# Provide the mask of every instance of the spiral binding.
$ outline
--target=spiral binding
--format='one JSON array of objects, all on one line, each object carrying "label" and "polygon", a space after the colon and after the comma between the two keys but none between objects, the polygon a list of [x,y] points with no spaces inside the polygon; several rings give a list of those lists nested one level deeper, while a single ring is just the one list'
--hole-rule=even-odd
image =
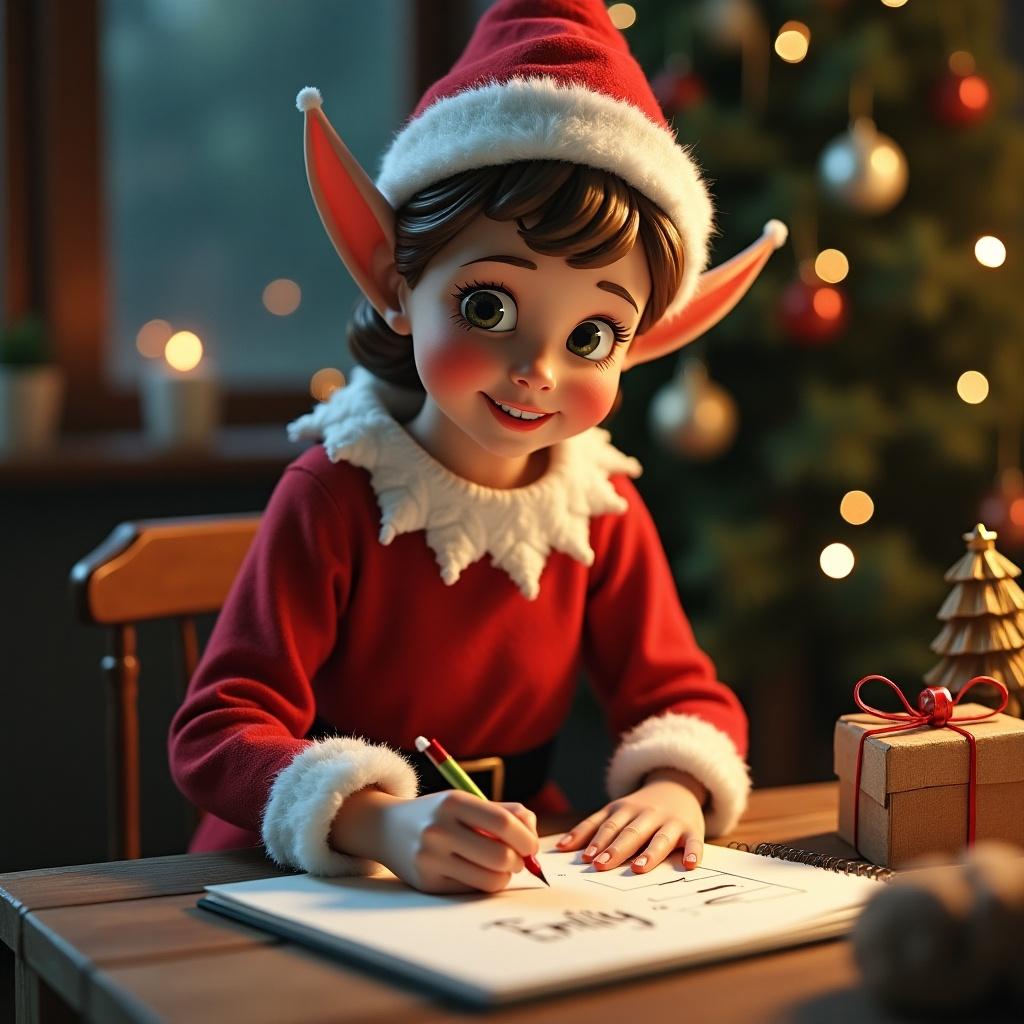
[{"label": "spiral binding", "polygon": [[882,881],[889,881],[896,873],[890,869],[859,860],[818,853],[778,843],[759,842],[752,850],[749,844],[740,842],[729,842],[728,847],[741,851],[791,862],[801,863],[820,869]]}]

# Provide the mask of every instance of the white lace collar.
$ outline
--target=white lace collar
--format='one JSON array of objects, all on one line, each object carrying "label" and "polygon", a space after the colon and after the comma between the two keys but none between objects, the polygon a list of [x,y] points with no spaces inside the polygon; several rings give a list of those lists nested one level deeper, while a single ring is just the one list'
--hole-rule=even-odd
[{"label": "white lace collar", "polygon": [[550,550],[558,550],[589,566],[595,557],[588,539],[591,516],[626,511],[627,504],[610,483],[612,473],[638,477],[642,470],[637,460],[616,450],[607,431],[596,427],[552,447],[550,465],[544,476],[528,486],[507,490],[484,487],[455,475],[423,450],[393,417],[415,410],[419,397],[387,384],[360,367],[354,369],[349,384],[287,427],[291,440],[321,440],[332,462],[343,460],[368,470],[381,512],[380,543],[387,545],[400,534],[424,529],[446,584],[454,584],[466,567],[489,552],[492,564],[506,572],[528,600],[537,598],[540,578]]}]

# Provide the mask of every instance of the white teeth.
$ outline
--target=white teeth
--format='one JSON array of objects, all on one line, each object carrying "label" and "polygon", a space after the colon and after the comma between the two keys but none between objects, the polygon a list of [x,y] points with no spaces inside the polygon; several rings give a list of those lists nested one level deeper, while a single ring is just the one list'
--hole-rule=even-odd
[{"label": "white teeth", "polygon": [[506,413],[514,417],[529,420],[533,420],[541,418],[547,414],[532,413],[513,408],[496,401],[496,404]]}]

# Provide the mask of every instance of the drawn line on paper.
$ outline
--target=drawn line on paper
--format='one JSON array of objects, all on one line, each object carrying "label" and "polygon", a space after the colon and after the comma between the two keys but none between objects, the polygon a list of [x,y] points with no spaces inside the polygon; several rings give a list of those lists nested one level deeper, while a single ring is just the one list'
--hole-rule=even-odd
[{"label": "drawn line on paper", "polygon": [[690,878],[685,876],[673,878],[656,884],[660,886],[670,885],[678,883],[690,883],[698,881],[706,881],[712,875],[721,875],[721,872],[712,872],[709,874],[704,874],[697,878]]}]

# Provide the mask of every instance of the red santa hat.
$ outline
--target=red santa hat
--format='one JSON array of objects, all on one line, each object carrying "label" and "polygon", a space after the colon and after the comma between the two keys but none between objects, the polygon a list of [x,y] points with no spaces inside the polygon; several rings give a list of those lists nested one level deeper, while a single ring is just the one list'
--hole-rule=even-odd
[{"label": "red santa hat", "polygon": [[454,67],[426,93],[385,154],[377,186],[396,209],[424,187],[462,171],[524,160],[563,160],[612,172],[659,206],[675,224],[683,240],[685,256],[683,281],[670,310],[688,302],[706,265],[713,207],[700,170],[686,147],[677,144],[643,71],[632,55],[622,34],[614,27],[602,0],[498,0],[481,18],[466,49]]}]

